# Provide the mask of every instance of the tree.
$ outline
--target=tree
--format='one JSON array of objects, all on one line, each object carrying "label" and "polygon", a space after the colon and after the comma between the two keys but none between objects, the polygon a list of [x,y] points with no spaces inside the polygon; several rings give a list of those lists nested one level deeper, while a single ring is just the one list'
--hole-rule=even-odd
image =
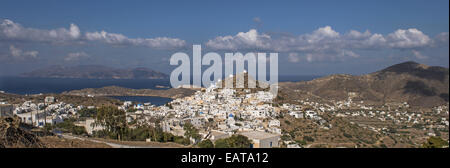
[{"label": "tree", "polygon": [[185,132],[184,134],[186,138],[190,139],[191,138],[192,138],[196,140],[200,139],[202,137],[199,134],[198,128],[197,130],[191,123],[186,123],[183,128]]},{"label": "tree", "polygon": [[214,145],[211,140],[207,139],[208,140],[204,140],[199,143],[198,142],[198,147],[203,148],[214,148]]},{"label": "tree", "polygon": [[49,131],[56,128],[57,129],[61,129],[62,132],[71,133],[75,135],[86,135],[87,133],[84,127],[80,126],[76,126],[74,123],[74,119],[64,119],[64,121],[55,125],[49,126],[46,125],[44,128],[45,129],[49,130]]},{"label": "tree", "polygon": [[231,137],[227,139],[229,139],[229,142],[228,142],[231,148],[249,148],[252,143],[246,136],[240,135],[236,135],[236,134]]},{"label": "tree", "polygon": [[122,135],[123,136],[127,129],[126,113],[123,111],[113,106],[106,106],[99,108],[97,111],[96,120],[95,124],[103,126],[106,130],[110,132],[115,136],[116,136],[118,140],[121,140]]},{"label": "tree", "polygon": [[159,126],[159,124],[156,124],[157,127],[152,130],[152,140],[158,142],[162,142],[164,141],[164,137],[162,129]]},{"label": "tree", "polygon": [[78,112],[79,116],[82,117],[95,117],[97,113],[97,109],[93,108],[91,109],[85,108],[83,108],[79,111]]}]

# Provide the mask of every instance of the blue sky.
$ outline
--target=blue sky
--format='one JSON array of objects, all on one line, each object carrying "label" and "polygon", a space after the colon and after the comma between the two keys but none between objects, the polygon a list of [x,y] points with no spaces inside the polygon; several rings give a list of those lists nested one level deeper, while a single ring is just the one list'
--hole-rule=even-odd
[{"label": "blue sky", "polygon": [[[189,54],[192,44],[202,44],[205,51],[216,51],[220,53],[231,51],[263,51],[280,53],[280,74],[301,75],[311,74],[320,75],[339,73],[361,74],[374,71],[392,64],[411,60],[431,65],[448,66],[449,56],[448,46],[449,16],[449,0],[398,0],[394,1],[370,0],[273,1],[121,1],[44,1],[4,0],[0,6],[0,24],[6,25],[5,19],[9,21],[9,27],[0,28],[0,75],[14,74],[53,64],[101,64],[119,67],[129,67],[144,66],[168,73],[175,67],[169,65],[168,59],[174,52],[183,51]],[[12,25],[20,25],[20,30],[12,32]],[[224,40],[224,36],[230,36],[232,40]],[[105,36],[101,36],[101,31],[105,31]],[[56,34],[50,35],[53,29]],[[22,33],[21,35],[6,33]]]}]

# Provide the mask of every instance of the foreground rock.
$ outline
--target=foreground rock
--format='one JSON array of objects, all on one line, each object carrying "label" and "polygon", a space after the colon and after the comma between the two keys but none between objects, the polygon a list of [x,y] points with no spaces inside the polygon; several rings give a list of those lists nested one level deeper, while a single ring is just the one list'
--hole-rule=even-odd
[{"label": "foreground rock", "polygon": [[42,148],[46,147],[39,139],[37,136],[20,127],[20,125],[18,119],[7,117],[9,118],[1,118],[0,121],[0,148]]}]

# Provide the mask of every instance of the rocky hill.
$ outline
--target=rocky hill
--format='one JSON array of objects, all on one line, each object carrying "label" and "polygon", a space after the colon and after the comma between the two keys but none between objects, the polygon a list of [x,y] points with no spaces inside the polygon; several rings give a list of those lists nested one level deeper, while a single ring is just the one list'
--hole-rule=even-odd
[{"label": "rocky hill", "polygon": [[122,69],[114,68],[98,65],[84,65],[68,67],[68,66],[55,65],[30,72],[21,74],[20,76],[25,77],[31,77],[54,78],[76,78],[99,79],[164,79],[169,76],[163,73],[146,68]]},{"label": "rocky hill", "polygon": [[412,62],[406,62],[391,66],[382,70],[369,74],[357,76],[340,74],[328,76],[309,81],[299,82],[284,82],[280,83],[280,94],[285,99],[312,98],[330,100],[343,100],[351,97],[355,100],[362,100],[370,103],[379,104],[391,102],[408,102],[410,105],[424,107],[432,107],[448,103],[449,93],[449,68],[429,66]]}]

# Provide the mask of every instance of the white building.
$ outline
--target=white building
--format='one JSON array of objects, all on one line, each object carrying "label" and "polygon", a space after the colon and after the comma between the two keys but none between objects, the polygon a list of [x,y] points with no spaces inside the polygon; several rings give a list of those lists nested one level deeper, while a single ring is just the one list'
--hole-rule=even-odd
[{"label": "white building", "polygon": [[81,126],[85,127],[86,131],[89,135],[92,135],[94,131],[99,131],[104,130],[104,127],[100,125],[95,125],[95,120],[93,118],[89,118],[84,121],[80,121],[74,125]]},{"label": "white building", "polygon": [[280,121],[275,119],[271,120],[269,122],[269,127],[280,127]]},{"label": "white building", "polygon": [[50,104],[55,102],[55,98],[51,96],[47,96],[46,98],[45,96],[45,104]]},{"label": "white building", "polygon": [[248,132],[241,132],[238,134],[248,137],[251,141],[252,139],[253,145],[252,143],[251,148],[266,148],[279,147],[280,134],[274,134],[258,131],[250,131]]}]

